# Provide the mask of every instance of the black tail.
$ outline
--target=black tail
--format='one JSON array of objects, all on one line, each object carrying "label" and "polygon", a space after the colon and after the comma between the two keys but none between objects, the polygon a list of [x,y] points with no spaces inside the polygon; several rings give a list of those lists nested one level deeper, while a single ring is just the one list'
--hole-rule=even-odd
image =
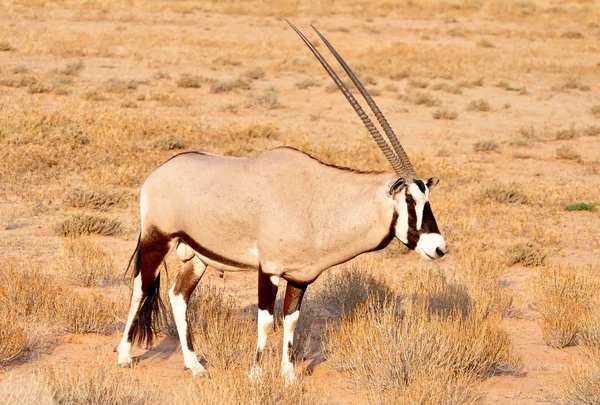
[{"label": "black tail", "polygon": [[[140,345],[148,348],[152,346],[155,335],[163,329],[165,313],[165,308],[160,295],[160,272],[151,287],[148,291],[144,291],[146,297],[143,302],[136,318],[134,319],[129,332],[129,340]],[[138,243],[129,263],[127,270],[128,271],[132,263],[134,264],[133,270],[133,278],[137,277],[140,273],[142,266],[142,252],[140,248],[141,243],[139,238]]]}]

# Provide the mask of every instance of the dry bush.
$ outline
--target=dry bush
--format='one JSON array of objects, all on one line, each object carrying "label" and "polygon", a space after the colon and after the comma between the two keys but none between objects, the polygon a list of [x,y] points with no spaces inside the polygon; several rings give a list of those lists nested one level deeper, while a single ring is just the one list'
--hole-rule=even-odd
[{"label": "dry bush", "polygon": [[103,211],[115,207],[123,207],[132,196],[130,192],[124,190],[116,191],[94,190],[89,190],[73,189],[65,194],[63,198],[63,203],[66,207],[79,208],[84,208]]},{"label": "dry bush", "polygon": [[600,105],[595,105],[591,107],[590,108],[590,112],[594,117],[599,118],[600,118]]},{"label": "dry bush", "polygon": [[531,200],[529,196],[524,192],[521,184],[514,182],[509,183],[492,183],[479,192],[478,199],[485,200],[490,200],[501,203],[514,204],[528,204]]},{"label": "dry bush", "polygon": [[92,294],[88,293],[82,294],[69,290],[65,290],[62,295],[56,298],[56,312],[55,317],[56,321],[61,328],[68,332],[75,333],[106,333],[108,329],[114,321],[116,312],[116,306],[113,301],[101,295]]},{"label": "dry bush", "polygon": [[76,214],[65,220],[57,222],[53,227],[54,233],[60,236],[73,237],[82,235],[97,234],[107,236],[120,234],[122,231],[122,224],[117,220],[101,216],[91,215],[80,213],[81,214]]},{"label": "dry bush", "polygon": [[3,305],[0,309],[0,338],[0,365],[8,363],[17,358],[27,349],[27,333],[20,321],[14,310],[4,306],[3,300],[2,300],[0,295],[0,305]]},{"label": "dry bush", "polygon": [[58,273],[63,275],[71,284],[84,287],[103,287],[114,283],[117,279],[114,262],[110,256],[92,242],[88,240],[80,238],[68,238],[63,241],[63,250],[59,256],[56,265],[58,269]]},{"label": "dry bush", "polygon": [[250,81],[243,79],[238,79],[231,81],[214,81],[211,85],[210,89],[210,93],[223,93],[232,91],[243,90],[250,90],[252,86]]},{"label": "dry bush", "polygon": [[251,94],[246,101],[246,106],[253,108],[257,107],[269,109],[273,109],[280,106],[277,90],[273,89],[267,89],[261,94]]},{"label": "dry bush", "polygon": [[592,405],[600,403],[600,373],[600,353],[596,350],[583,353],[581,357],[569,365],[565,373],[561,374],[557,384],[559,392],[556,399],[559,404],[564,405]]},{"label": "dry bush", "polygon": [[17,74],[29,73],[28,72],[30,71],[23,65],[17,65],[19,66],[15,66],[12,70],[12,73]]},{"label": "dry bush", "polygon": [[562,146],[557,148],[555,152],[556,156],[558,159],[569,160],[575,160],[579,161],[581,159],[581,155],[570,147],[569,145],[564,145]]},{"label": "dry bush", "polygon": [[0,80],[0,85],[7,87],[12,87],[16,88],[25,87],[31,86],[37,84],[38,82],[37,78],[33,76],[21,76],[17,78],[4,79]]},{"label": "dry bush", "polygon": [[494,48],[494,45],[489,41],[485,39],[481,39],[476,42],[476,46],[484,48]]},{"label": "dry bush", "polygon": [[545,264],[548,253],[546,249],[539,245],[531,242],[527,242],[525,243],[515,243],[506,248],[504,254],[506,258],[506,264],[509,266],[519,263],[527,267],[541,266]]},{"label": "dry bush", "polygon": [[589,126],[584,129],[583,134],[586,136],[599,136],[600,134],[600,126],[592,125],[593,126]]},{"label": "dry bush", "polygon": [[427,87],[429,83],[423,80],[417,79],[410,79],[408,83],[409,86],[411,87],[423,89]]},{"label": "dry bush", "polygon": [[569,77],[563,82],[553,86],[552,89],[554,91],[576,90],[585,91],[589,91],[591,87],[581,82],[577,79],[573,77]]},{"label": "dry bush", "polygon": [[392,290],[380,276],[375,275],[372,268],[368,266],[362,266],[354,261],[349,263],[342,265],[337,269],[328,271],[320,277],[313,296],[315,301],[319,302],[321,306],[329,312],[330,316],[339,317],[350,316],[357,307],[365,303],[369,298],[379,303],[389,300],[394,295]]},{"label": "dry bush", "polygon": [[23,377],[18,380],[14,380],[10,378],[0,384],[0,403],[5,404],[34,405],[57,405],[50,387],[38,379],[35,379],[30,376],[26,376],[30,378]]},{"label": "dry bush", "polygon": [[435,119],[452,120],[456,120],[458,116],[458,112],[452,111],[446,108],[440,108],[432,113],[432,117]]},{"label": "dry bush", "polygon": [[96,90],[91,90],[83,93],[82,96],[83,99],[89,101],[103,101],[107,100],[107,98]]},{"label": "dry bush", "polygon": [[306,89],[310,87],[318,87],[321,83],[311,78],[308,78],[303,80],[296,82],[295,87],[298,89]]},{"label": "dry bush", "polygon": [[409,77],[410,75],[411,74],[407,71],[398,71],[400,72],[395,72],[389,75],[389,78],[392,80],[398,80],[396,81],[402,80]]},{"label": "dry bush", "polygon": [[61,69],[57,69],[55,73],[68,76],[78,76],[83,69],[84,65],[82,61],[77,62],[68,64],[63,68]]},{"label": "dry bush", "polygon": [[265,74],[265,70],[259,67],[257,68],[247,70],[244,74],[245,77],[251,80],[258,80],[264,78]]},{"label": "dry bush", "polygon": [[41,383],[48,387],[57,404],[128,405],[149,405],[161,402],[162,397],[158,390],[148,382],[140,379],[134,370],[116,367],[112,359],[104,359],[100,358],[95,361],[86,363],[71,367],[67,367],[63,364],[59,364],[42,369],[38,378]]},{"label": "dry bush", "polygon": [[423,105],[429,107],[437,106],[440,105],[441,101],[430,94],[425,92],[417,91],[409,91],[406,95],[400,96],[400,99],[403,99],[413,104],[418,105]]},{"label": "dry bush", "polygon": [[8,42],[4,41],[1,41],[0,44],[0,52],[6,52],[14,50],[15,48],[11,46]]},{"label": "dry bush", "polygon": [[[445,278],[439,273],[425,272],[414,274],[403,286],[402,291],[406,299],[400,304],[395,300],[376,303],[370,300],[356,308],[350,316],[342,318],[339,326],[332,325],[328,329],[327,359],[339,371],[347,373],[365,390],[371,394],[371,403],[379,403],[380,398],[386,398],[385,403],[399,403],[411,391],[434,395],[426,386],[437,378],[436,388],[447,395],[437,403],[447,403],[454,396],[461,394],[451,387],[458,384],[475,395],[471,401],[476,397],[473,384],[475,378],[496,367],[514,370],[520,366],[520,362],[513,352],[508,334],[498,327],[500,315],[470,300],[463,287],[446,282]],[[448,390],[441,389],[443,384]]]},{"label": "dry bush", "polygon": [[581,32],[577,31],[568,31],[563,33],[559,36],[562,38],[573,39],[583,39],[585,38],[583,34]]},{"label": "dry bush", "polygon": [[579,135],[578,131],[575,128],[573,124],[569,129],[565,129],[557,131],[556,134],[556,139],[559,140],[565,140],[576,139]]},{"label": "dry bush", "polygon": [[240,135],[247,138],[252,139],[260,138],[269,139],[279,139],[281,134],[279,127],[271,123],[254,123],[245,127],[240,130]]},{"label": "dry bush", "polygon": [[153,140],[150,144],[150,148],[158,150],[179,150],[187,148],[187,143],[178,136],[174,134],[165,134]]},{"label": "dry bush", "polygon": [[468,103],[467,109],[468,111],[472,111],[487,112],[491,110],[490,103],[483,99],[476,99],[478,100],[473,100]]},{"label": "dry bush", "polygon": [[484,141],[479,141],[473,144],[473,150],[476,152],[488,152],[492,151],[495,152],[499,152],[500,148],[499,144],[496,141],[492,140],[482,140]]},{"label": "dry bush", "polygon": [[203,79],[201,77],[196,75],[184,74],[179,78],[176,82],[177,87],[184,88],[199,88],[201,87],[201,83]]},{"label": "dry bush", "polygon": [[[188,305],[188,323],[193,337],[192,342],[197,354],[205,359],[211,367],[222,369],[237,367],[241,368],[248,372],[250,368],[256,346],[256,335],[254,323],[251,317],[244,315],[232,297],[225,296],[222,291],[212,287],[198,286]],[[171,310],[168,311],[166,332],[173,337],[178,337],[177,332]]]},{"label": "dry bush", "polygon": [[306,376],[297,374],[293,384],[289,384],[279,375],[279,360],[267,353],[263,358],[264,362],[262,375],[260,379],[252,380],[248,377],[248,370],[242,369],[229,370],[219,378],[203,379],[189,379],[184,382],[184,392],[179,396],[177,403],[184,405],[237,405],[260,404],[278,405],[299,404],[331,404],[327,394],[320,390],[320,386]]},{"label": "dry bush", "polygon": [[599,284],[592,279],[589,272],[583,271],[578,271],[574,268],[556,265],[541,269],[539,276],[532,280],[532,293],[535,306],[539,312],[542,320],[541,325],[543,336],[547,343],[556,348],[562,348],[574,343],[580,325],[591,310],[591,303],[599,290]]},{"label": "dry bush", "polygon": [[600,350],[600,312],[598,312],[598,301],[594,307],[595,309],[586,315],[582,320],[579,326],[578,333],[578,344],[591,347]]},{"label": "dry bush", "polygon": [[440,90],[450,94],[454,94],[458,95],[463,93],[462,92],[460,88],[452,84],[445,83],[441,82],[443,83],[438,83],[432,86],[432,90],[436,90],[436,91]]},{"label": "dry bush", "polygon": [[138,82],[134,80],[125,80],[114,78],[112,78],[105,82],[103,86],[103,90],[110,93],[125,93],[137,89]]}]

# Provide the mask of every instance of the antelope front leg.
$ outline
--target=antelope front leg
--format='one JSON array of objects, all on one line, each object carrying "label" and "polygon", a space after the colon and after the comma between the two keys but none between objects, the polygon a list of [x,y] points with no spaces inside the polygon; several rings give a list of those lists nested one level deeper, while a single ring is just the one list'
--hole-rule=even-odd
[{"label": "antelope front leg", "polygon": [[261,359],[264,348],[266,344],[268,333],[273,329],[274,319],[273,315],[279,280],[279,276],[270,276],[259,269],[258,282],[258,339],[256,353],[255,363],[250,372],[250,378],[253,379],[261,376],[262,372],[261,363]]},{"label": "antelope front leg", "polygon": [[283,349],[281,365],[281,371],[282,375],[289,383],[295,379],[294,364],[295,357],[294,353],[293,342],[294,333],[299,317],[301,304],[307,285],[296,284],[288,281],[284,302],[284,306],[283,310],[284,314],[283,325],[284,329],[283,342]]}]

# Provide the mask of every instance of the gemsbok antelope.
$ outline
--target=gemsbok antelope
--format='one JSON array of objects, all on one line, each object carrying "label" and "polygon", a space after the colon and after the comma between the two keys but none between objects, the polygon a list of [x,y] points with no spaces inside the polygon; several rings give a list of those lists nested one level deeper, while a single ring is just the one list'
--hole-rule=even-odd
[{"label": "gemsbok antelope", "polygon": [[353,107],[392,166],[395,172],[364,172],[326,164],[300,151],[285,147],[273,149],[249,158],[239,158],[192,152],[176,155],[152,172],[143,185],[140,196],[141,230],[137,246],[130,261],[134,269],[131,302],[123,336],[118,346],[118,365],[129,366],[132,362],[130,351],[133,341],[150,345],[157,330],[157,320],[162,306],[159,293],[161,264],[174,248],[183,266],[169,292],[169,296],[180,340],[185,366],[196,376],[209,375],[194,353],[186,318],[188,301],[208,265],[223,271],[256,271],[258,275],[258,338],[255,363],[250,376],[260,373],[261,355],[274,320],[274,304],[280,278],[287,280],[283,311],[284,336],[281,374],[290,381],[294,379],[293,354],[293,337],[303,297],[307,288],[324,270],[362,254],[386,247],[394,236],[426,259],[438,259],[447,252],[446,243],[438,228],[429,203],[429,192],[438,182],[438,178],[419,179],[399,141],[378,107],[354,73],[323,35],[313,27],[317,34],[332,53],[368,104],[385,133],[391,145],[385,140],[350,91],[313,45],[295,26],[288,22],[310,49]]}]

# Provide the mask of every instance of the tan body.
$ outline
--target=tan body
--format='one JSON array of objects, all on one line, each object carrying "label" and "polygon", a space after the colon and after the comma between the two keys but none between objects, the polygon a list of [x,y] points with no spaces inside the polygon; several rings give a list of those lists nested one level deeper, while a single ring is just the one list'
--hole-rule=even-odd
[{"label": "tan body", "polygon": [[299,151],[288,148],[277,148],[250,158],[237,158],[191,153],[176,156],[158,168],[148,178],[141,191],[142,230],[157,228],[163,234],[179,238],[194,250],[202,262],[224,271],[261,269],[264,273],[280,276],[301,283],[311,283],[325,269],[348,260],[363,252],[375,249],[390,235],[390,226],[394,212],[393,199],[388,193],[389,183],[397,179],[394,173],[361,173],[328,166]]}]

